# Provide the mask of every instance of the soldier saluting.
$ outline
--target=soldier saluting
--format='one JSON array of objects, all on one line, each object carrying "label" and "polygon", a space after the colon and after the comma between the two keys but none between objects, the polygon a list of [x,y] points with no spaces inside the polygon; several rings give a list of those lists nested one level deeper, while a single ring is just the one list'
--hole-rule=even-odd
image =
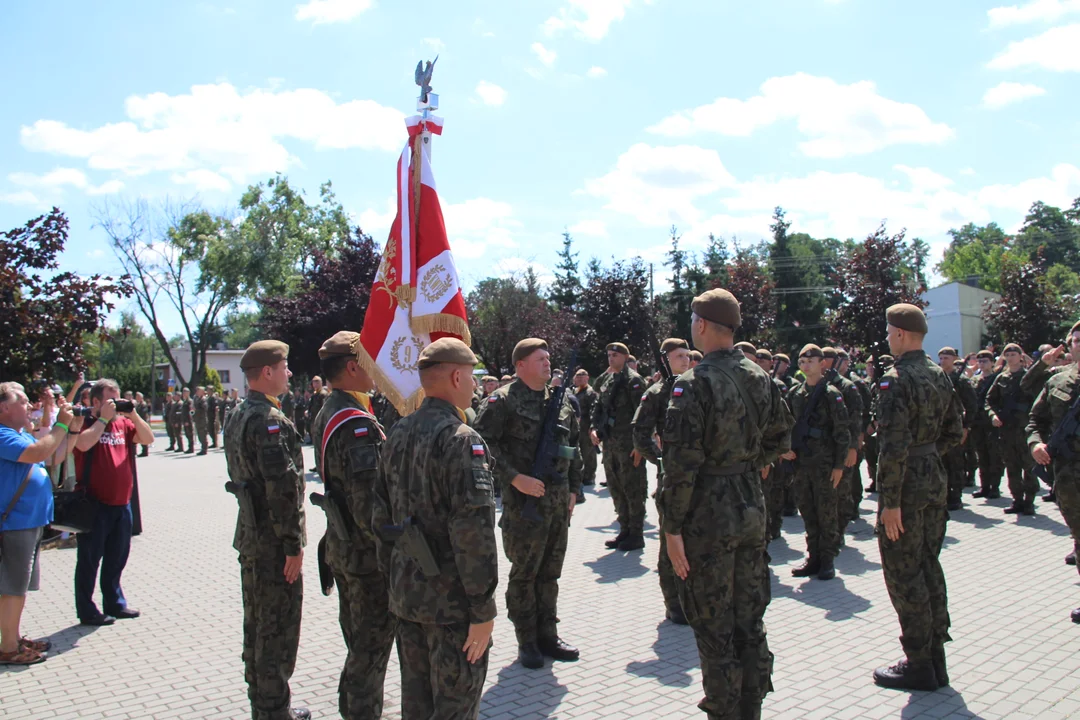
[{"label": "soldier saluting", "polygon": [[994,427],[999,429],[1009,490],[1013,500],[1011,506],[1003,510],[1007,514],[1035,515],[1034,500],[1038,487],[1037,481],[1030,471],[1030,457],[1027,446],[1027,427],[1033,395],[1024,390],[1023,381],[1027,371],[1023,366],[1023,349],[1018,345],[1010,342],[1002,351],[1006,364],[1005,369],[997,375],[986,396],[985,408]]},{"label": "soldier saluting", "polygon": [[233,546],[239,553],[244,611],[243,659],[254,720],[285,720],[311,717],[306,708],[291,708],[289,682],[295,666],[302,612],[303,584],[302,576],[303,548],[306,543],[303,467],[300,441],[291,421],[281,411],[277,398],[288,385],[290,374],[287,363],[288,345],[272,340],[252,343],[239,362],[250,388],[247,397],[230,413],[225,427],[224,444],[230,481],[225,488],[237,495],[240,507]]}]

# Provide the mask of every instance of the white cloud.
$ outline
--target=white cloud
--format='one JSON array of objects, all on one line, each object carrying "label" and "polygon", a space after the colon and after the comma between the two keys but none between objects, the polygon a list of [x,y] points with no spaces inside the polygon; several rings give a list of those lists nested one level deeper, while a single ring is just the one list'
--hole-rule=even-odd
[{"label": "white cloud", "polygon": [[1003,82],[987,90],[983,97],[983,105],[990,109],[999,109],[1008,105],[1030,98],[1045,95],[1046,89],[1033,84],[1026,84],[1011,82]]},{"label": "white cloud", "polygon": [[243,94],[227,82],[193,86],[190,93],[174,96],[159,92],[144,96],[130,96],[125,103],[126,121],[110,123],[91,130],[76,129],[56,120],[40,120],[21,129],[22,145],[29,150],[85,159],[89,168],[121,171],[131,176],[164,171],[180,173],[207,169],[235,183],[243,183],[252,176],[287,170],[295,161],[281,141],[287,139],[312,143],[317,150],[353,148],[398,151],[403,140],[402,113],[369,100],[355,100],[339,103],[320,90],[300,89],[276,92],[256,89]]},{"label": "white cloud", "polygon": [[593,66],[586,73],[587,77],[592,78],[602,78],[607,76],[608,72],[605,68],[598,66]]},{"label": "white cloud", "polygon": [[914,189],[918,191],[931,191],[942,190],[954,184],[954,181],[929,168],[921,167],[915,168],[900,164],[894,166],[894,169],[901,172],[906,175]]},{"label": "white cloud", "polygon": [[423,38],[422,42],[425,45],[438,55],[445,50],[445,45],[441,39],[428,37],[429,38]]},{"label": "white cloud", "polygon": [[351,21],[373,6],[373,0],[311,0],[301,5],[297,5],[295,11],[295,19],[299,21],[309,20],[316,24],[327,24]]},{"label": "white cloud", "polygon": [[92,185],[81,170],[70,168],[58,168],[43,175],[38,176],[30,173],[18,172],[9,174],[8,178],[12,183],[26,187],[41,189],[55,194],[62,191],[65,186],[75,187],[84,191],[91,195],[113,194],[123,189],[124,185],[120,180],[111,180],[97,186]]},{"label": "white cloud", "polygon": [[1080,168],[1074,165],[1062,163],[1055,166],[1048,177],[1032,178],[1012,185],[1002,184],[986,186],[978,191],[977,197],[980,202],[990,206],[1012,210],[1019,213],[1026,213],[1032,203],[1040,200],[1050,205],[1065,207],[1070,206],[1074,198],[1080,196]]},{"label": "white cloud", "polygon": [[106,253],[104,249],[100,248],[96,248],[86,252],[86,256],[93,259],[98,259],[104,257]]},{"label": "white cloud", "polygon": [[1080,45],[1080,24],[1071,24],[1050,29],[1039,35],[1009,44],[1006,49],[993,58],[988,64],[990,69],[1005,70],[1033,67],[1059,72],[1072,71],[1080,71],[1080,53],[1077,49]]},{"label": "white cloud", "polygon": [[397,211],[396,198],[392,195],[385,200],[385,213],[380,213],[376,210],[370,208],[362,212],[359,216],[359,226],[363,232],[371,236],[380,244],[391,227]]},{"label": "white cloud", "polygon": [[513,236],[522,229],[522,224],[514,218],[512,208],[508,203],[481,197],[454,204],[443,204],[443,211],[446,228],[454,254],[467,258],[478,258],[484,256],[492,248],[515,248],[519,245]]},{"label": "white cloud", "polygon": [[35,206],[43,204],[39,198],[32,191],[18,191],[10,193],[0,193],[0,203],[27,206]]},{"label": "white cloud", "polygon": [[545,66],[551,67],[554,63],[557,57],[557,53],[555,51],[547,49],[544,45],[539,42],[534,42],[531,46],[532,51]]},{"label": "white cloud", "polygon": [[553,35],[569,28],[576,31],[588,40],[597,41],[603,39],[607,34],[612,23],[622,19],[632,0],[568,0],[568,4],[543,23],[542,28],[546,34]]},{"label": "white cloud", "polygon": [[996,7],[991,9],[987,12],[991,27],[997,27],[1041,21],[1046,22],[1053,22],[1069,14],[1080,12],[1080,0],[1030,0],[1027,4]]},{"label": "white cloud", "polygon": [[914,104],[898,102],[879,95],[873,82],[863,81],[844,86],[830,78],[798,73],[790,76],[770,78],[761,85],[761,94],[745,100],[720,98],[710,104],[671,115],[648,130],[654,133],[669,136],[686,136],[698,132],[712,132],[732,136],[748,136],[758,129],[786,119],[795,120],[800,133],[810,139],[799,144],[803,153],[811,157],[832,158],[869,153],[894,144],[936,144],[945,142],[953,136],[953,130],[945,124],[933,122],[921,108]]},{"label": "white cloud", "polygon": [[608,233],[605,223],[599,220],[584,220],[569,227],[568,232],[573,236],[579,235],[583,236],[603,238],[608,237]]},{"label": "white cloud", "polygon": [[531,267],[542,285],[547,285],[554,281],[554,274],[548,267],[533,260],[520,257],[506,257],[498,260],[495,264],[495,269],[500,277],[513,277],[518,278],[523,277],[527,269]]},{"label": "white cloud", "polygon": [[231,182],[216,172],[206,169],[197,169],[181,173],[174,173],[171,177],[172,181],[177,184],[194,186],[196,190],[207,191],[229,191],[232,186]]},{"label": "white cloud", "polygon": [[487,105],[498,106],[502,105],[505,101],[507,94],[506,90],[499,86],[487,81],[480,81],[476,88],[476,92],[482,102]]}]

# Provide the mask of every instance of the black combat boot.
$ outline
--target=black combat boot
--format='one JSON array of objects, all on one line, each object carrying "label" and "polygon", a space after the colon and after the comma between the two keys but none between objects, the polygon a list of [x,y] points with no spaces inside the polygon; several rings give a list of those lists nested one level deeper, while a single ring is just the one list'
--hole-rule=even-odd
[{"label": "black combat boot", "polygon": [[578,505],[586,503],[586,498],[584,490],[579,490],[576,497],[576,504]]},{"label": "black combat boot", "polygon": [[950,681],[947,670],[944,646],[933,649],[932,656],[932,664],[936,680],[939,687],[949,687]]},{"label": "black combat boot", "polygon": [[1071,620],[1075,623],[1080,624],[1080,608],[1075,608],[1071,613]]},{"label": "black combat boot", "polygon": [[195,452],[193,447],[192,447],[185,451],[184,450],[184,454],[194,454],[194,452]]},{"label": "black combat boot", "polygon": [[557,661],[571,662],[579,660],[579,650],[562,640],[555,635],[554,637],[540,638],[535,645],[543,655],[550,657]]},{"label": "black combat boot", "polygon": [[206,448],[202,448],[197,454],[197,455],[202,456],[204,456],[208,454],[208,450]]},{"label": "black combat boot", "polygon": [[310,720],[311,714],[307,708],[301,707],[290,708],[290,713],[293,720]]},{"label": "black combat boot", "polygon": [[690,624],[680,606],[666,610],[666,619],[675,624],[685,626]]},{"label": "black combat boot", "polygon": [[165,450],[165,452],[170,452],[174,450],[174,447],[171,443]]},{"label": "black combat boot", "polygon": [[1000,488],[992,487],[987,490],[985,497],[988,499],[1001,499]]},{"label": "black combat boot", "polygon": [[1027,501],[1021,508],[1021,514],[1028,516],[1032,516],[1036,515],[1035,505],[1033,501]]},{"label": "black combat boot", "polygon": [[795,577],[809,577],[820,572],[822,564],[820,559],[811,553],[807,558],[803,565],[793,569],[791,574]]},{"label": "black combat boot", "polygon": [[1002,511],[1006,514],[1020,514],[1024,506],[1024,502],[1014,500],[1011,505]]},{"label": "black combat boot", "polygon": [[519,655],[518,659],[521,665],[529,669],[538,669],[544,667],[544,661],[543,656],[536,642],[529,642],[519,645]]},{"label": "black combat boot", "polygon": [[620,532],[613,538],[605,542],[605,546],[610,549],[616,549],[620,543],[628,537],[629,533],[625,530],[620,530]]},{"label": "black combat boot", "polygon": [[1075,551],[1068,554],[1065,558],[1065,564],[1074,566],[1077,564],[1077,560]]},{"label": "black combat boot", "polygon": [[876,684],[883,687],[897,689],[931,691],[938,689],[938,684],[933,664],[927,660],[916,664],[904,659],[891,666],[878,668],[873,672],[873,677]]},{"label": "black combat boot", "polygon": [[987,488],[982,488],[972,493],[972,498],[981,498],[988,497],[989,491]]},{"label": "black combat boot", "polygon": [[621,551],[631,551],[641,549],[645,547],[645,542],[642,534],[640,533],[629,535],[618,544],[617,549]]},{"label": "black combat boot", "polygon": [[958,511],[962,509],[963,505],[961,500],[952,500],[947,503],[947,510],[952,511]]},{"label": "black combat boot", "polygon": [[826,555],[821,558],[819,569],[817,573],[817,578],[821,580],[830,580],[834,578],[836,574],[835,570],[833,557]]}]

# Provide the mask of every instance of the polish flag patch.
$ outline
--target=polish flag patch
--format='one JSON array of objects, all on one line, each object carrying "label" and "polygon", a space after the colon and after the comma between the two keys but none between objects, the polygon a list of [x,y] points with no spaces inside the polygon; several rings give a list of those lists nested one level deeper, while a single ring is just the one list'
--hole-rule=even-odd
[{"label": "polish flag patch", "polygon": [[880,383],[879,388],[882,390],[888,390],[890,386],[890,381],[888,380],[884,380]]},{"label": "polish flag patch", "polygon": [[272,435],[280,433],[280,427],[277,423],[272,425],[268,425],[267,429],[268,433]]},{"label": "polish flag patch", "polygon": [[672,391],[673,398],[674,397],[680,397],[683,393],[683,388],[681,387],[675,387]]},{"label": "polish flag patch", "polygon": [[843,401],[843,397],[838,395],[836,399],[838,403],[842,403]]},{"label": "polish flag patch", "polygon": [[482,456],[485,454],[484,450],[484,446],[481,444],[473,444],[472,447],[472,452],[473,456]]},{"label": "polish flag patch", "polygon": [[497,401],[497,397],[496,396],[492,396],[488,398],[488,403],[491,404],[495,403]]},{"label": "polish flag patch", "polygon": [[365,427],[359,427],[354,429],[354,437],[366,437],[369,433],[369,429]]}]

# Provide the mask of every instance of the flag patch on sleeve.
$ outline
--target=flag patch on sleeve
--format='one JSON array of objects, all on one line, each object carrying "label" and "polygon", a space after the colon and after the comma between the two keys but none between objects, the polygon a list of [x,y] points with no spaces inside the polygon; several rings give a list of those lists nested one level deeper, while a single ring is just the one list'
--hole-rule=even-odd
[{"label": "flag patch on sleeve", "polygon": [[490,396],[487,403],[491,404],[495,403],[497,400],[497,396]]},{"label": "flag patch on sleeve", "polygon": [[680,387],[677,387],[673,388],[672,393],[673,397],[679,397],[683,394],[684,388]]},{"label": "flag patch on sleeve", "polygon": [[842,396],[838,396],[837,395],[836,400],[838,403],[842,403],[843,402],[843,398]]},{"label": "flag patch on sleeve", "polygon": [[271,424],[273,425],[268,425],[267,429],[268,433],[272,435],[280,433],[280,426],[277,424]]},{"label": "flag patch on sleeve", "polygon": [[472,447],[472,452],[473,456],[483,456],[485,453],[483,444],[473,444]]},{"label": "flag patch on sleeve", "polygon": [[890,386],[890,381],[888,380],[884,380],[880,383],[879,388],[882,390],[888,390]]},{"label": "flag patch on sleeve", "polygon": [[354,437],[366,437],[369,433],[369,429],[365,427],[359,427],[354,429]]}]

